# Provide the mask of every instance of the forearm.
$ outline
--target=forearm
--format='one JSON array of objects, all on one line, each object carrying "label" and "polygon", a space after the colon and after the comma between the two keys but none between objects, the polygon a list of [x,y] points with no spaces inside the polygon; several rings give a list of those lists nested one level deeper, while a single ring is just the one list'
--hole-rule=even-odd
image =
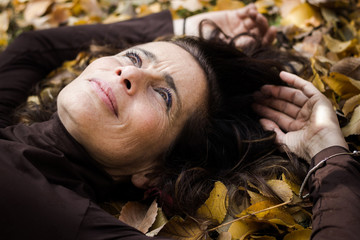
[{"label": "forearm", "polygon": [[170,13],[166,11],[158,14],[150,15],[144,18],[138,18],[126,21],[109,24],[86,25],[71,27],[62,27],[54,29],[27,32],[19,36],[0,56],[0,128],[10,124],[10,115],[14,108],[24,101],[33,85],[44,78],[48,73],[58,67],[66,60],[74,59],[79,52],[88,48],[92,43],[101,44],[108,44],[118,48],[122,48],[129,44],[133,44],[151,41],[160,36],[173,33],[172,19]]},{"label": "forearm", "polygon": [[[327,160],[325,166],[317,170],[310,178],[309,185],[310,195],[314,203],[313,210],[313,230],[312,239],[316,240],[321,239],[357,239],[360,235],[360,182],[360,164],[348,155],[340,155]],[[335,146],[326,149],[317,154],[312,160],[312,167],[325,158],[337,153],[347,152],[347,150],[339,146]]]}]

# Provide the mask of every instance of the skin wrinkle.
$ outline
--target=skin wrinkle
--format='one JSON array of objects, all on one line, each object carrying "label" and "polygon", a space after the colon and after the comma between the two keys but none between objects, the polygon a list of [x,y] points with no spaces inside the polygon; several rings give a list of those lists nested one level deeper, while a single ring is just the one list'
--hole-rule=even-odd
[{"label": "skin wrinkle", "polygon": [[[73,81],[60,92],[58,100],[59,116],[65,127],[76,140],[85,147],[91,156],[103,166],[107,172],[113,176],[130,176],[138,173],[145,172],[155,164],[159,156],[165,152],[175,140],[188,118],[196,111],[203,106],[207,92],[207,83],[205,79],[205,74],[192,55],[177,45],[165,42],[154,42],[141,45],[131,50],[126,50],[114,56],[100,58],[91,63],[78,78]],[[118,117],[115,117],[87,80],[93,78],[107,82],[115,96],[118,107]],[[174,102],[170,115],[166,108],[166,104],[163,98],[155,89],[159,87],[172,88]],[[130,51],[138,54],[144,64],[140,69],[126,53]],[[131,84],[124,82],[128,80]],[[142,183],[137,181],[136,185]],[[171,56],[167,52],[172,52]]]}]

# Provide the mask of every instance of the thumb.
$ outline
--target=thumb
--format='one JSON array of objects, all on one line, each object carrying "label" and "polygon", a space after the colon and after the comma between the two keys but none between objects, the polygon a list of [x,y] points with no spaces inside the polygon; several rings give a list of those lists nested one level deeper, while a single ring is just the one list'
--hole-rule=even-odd
[{"label": "thumb", "polygon": [[260,123],[265,130],[269,131],[273,131],[276,133],[276,137],[275,142],[280,145],[285,144],[285,134],[279,127],[276,123],[268,119],[260,119]]}]

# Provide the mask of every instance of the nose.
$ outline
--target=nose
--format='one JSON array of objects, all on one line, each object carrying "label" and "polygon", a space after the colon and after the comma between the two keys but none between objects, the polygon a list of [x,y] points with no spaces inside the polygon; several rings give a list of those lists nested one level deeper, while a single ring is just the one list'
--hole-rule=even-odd
[{"label": "nose", "polygon": [[127,66],[120,68],[116,69],[116,73],[120,78],[120,84],[122,84],[126,90],[129,95],[133,95],[138,91],[144,86],[145,86],[147,80],[146,74],[140,69],[136,67],[132,66]]}]

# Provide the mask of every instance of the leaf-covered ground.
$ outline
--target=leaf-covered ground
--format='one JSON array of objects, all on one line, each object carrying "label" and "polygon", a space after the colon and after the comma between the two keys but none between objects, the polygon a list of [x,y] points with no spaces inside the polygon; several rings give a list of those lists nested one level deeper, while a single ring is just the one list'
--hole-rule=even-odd
[{"label": "leaf-covered ground", "polygon": [[[274,44],[278,47],[299,52],[310,59],[313,75],[308,79],[331,100],[339,118],[344,135],[352,146],[359,150],[360,118],[360,41],[360,4],[354,0],[260,0],[256,1],[220,0],[79,0],[72,1],[63,0],[0,0],[0,52],[21,32],[36,29],[52,28],[61,26],[97,23],[109,23],[146,15],[168,9],[172,12],[174,18],[184,17],[201,12],[240,8],[253,1],[260,12],[267,16],[271,25],[278,25],[278,38]],[[283,178],[271,180],[269,184],[282,199],[283,203],[275,203],[259,190],[246,192],[250,200],[250,205],[243,208],[239,214],[231,217],[226,210],[228,205],[227,190],[221,182],[217,182],[207,201],[198,209],[198,216],[212,220],[199,224],[192,219],[183,219],[177,216],[167,220],[159,207],[154,202],[150,207],[135,203],[127,203],[125,206],[113,203],[104,207],[113,211],[116,217],[136,227],[150,236],[159,235],[170,236],[179,239],[199,239],[208,236],[224,239],[308,239],[311,232],[311,215],[299,201],[299,187]]]}]

